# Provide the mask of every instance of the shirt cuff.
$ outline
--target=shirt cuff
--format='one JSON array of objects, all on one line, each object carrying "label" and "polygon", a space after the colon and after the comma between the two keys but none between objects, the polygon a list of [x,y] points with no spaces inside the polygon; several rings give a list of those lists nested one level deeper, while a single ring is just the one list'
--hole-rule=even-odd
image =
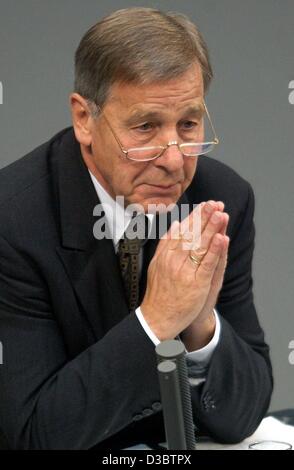
[{"label": "shirt cuff", "polygon": [[213,336],[209,343],[201,349],[190,352],[187,352],[186,357],[189,365],[197,365],[197,368],[205,369],[208,365],[212,355],[219,341],[221,329],[221,326],[219,316],[216,310],[214,309],[214,313],[216,322],[215,331]]},{"label": "shirt cuff", "polygon": [[145,320],[140,307],[139,307],[135,310],[135,314],[136,314],[138,319],[146,333],[154,344],[156,346],[161,343],[160,342],[160,341],[152,331],[149,326]]},{"label": "shirt cuff", "polygon": [[[204,368],[208,365],[210,359],[219,341],[220,335],[220,329],[221,331],[219,316],[214,308],[214,312],[216,323],[214,335],[208,344],[202,348],[198,350],[186,353],[186,356],[190,363],[192,362],[197,364],[199,367]],[[146,333],[154,344],[156,346],[161,342],[152,331],[149,326],[145,320],[140,307],[138,307],[135,312],[140,323]]]}]

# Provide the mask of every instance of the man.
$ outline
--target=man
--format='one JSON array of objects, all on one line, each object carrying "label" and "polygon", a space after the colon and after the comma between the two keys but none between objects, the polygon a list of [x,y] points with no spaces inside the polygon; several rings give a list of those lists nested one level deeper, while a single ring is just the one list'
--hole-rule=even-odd
[{"label": "man", "polygon": [[[180,337],[186,347],[194,418],[197,429],[222,442],[237,442],[254,432],[268,407],[272,389],[271,368],[268,349],[258,322],[253,302],[251,268],[254,240],[254,197],[250,185],[228,167],[204,155],[218,142],[212,124],[204,129],[204,120],[209,117],[204,99],[212,74],[206,46],[196,27],[185,16],[143,8],[133,8],[115,12],[91,28],[83,38],[76,53],[75,89],[70,99],[74,127],[62,131],[46,143],[0,172],[0,321],[4,358],[0,378],[0,427],[12,449],[59,449],[120,448],[140,442],[163,441],[164,437],[154,346],[164,340]],[[131,278],[121,270],[121,242],[132,218],[127,210],[131,203],[143,209],[153,224],[161,215],[149,213],[150,203],[167,207],[201,204],[201,247],[188,250],[183,247],[195,210],[186,220],[175,222],[160,241],[149,237],[133,256],[140,279],[139,290],[130,292],[139,276]],[[95,205],[103,205],[109,237],[99,239],[93,235]],[[132,266],[130,253],[126,252],[125,266]],[[205,135],[210,129],[213,137],[204,145]],[[115,201],[118,196],[125,198],[123,207]],[[183,237],[173,236],[177,228]],[[114,221],[112,208],[119,213]]]}]

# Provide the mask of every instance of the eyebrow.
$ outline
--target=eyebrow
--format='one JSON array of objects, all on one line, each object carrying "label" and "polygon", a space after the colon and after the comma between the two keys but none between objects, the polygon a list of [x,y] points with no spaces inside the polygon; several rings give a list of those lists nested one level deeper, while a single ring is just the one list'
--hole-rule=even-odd
[{"label": "eyebrow", "polygon": [[130,116],[126,119],[125,123],[127,126],[131,126],[138,123],[138,122],[149,121],[155,121],[159,119],[160,117],[160,113],[153,111],[146,111],[138,109],[133,112],[131,116]]},{"label": "eyebrow", "polygon": [[[153,111],[146,111],[142,109],[136,109],[125,121],[126,126],[131,126],[139,122],[148,121],[157,121],[161,119],[163,115],[159,112]],[[194,116],[198,118],[202,116],[204,112],[204,107],[202,103],[190,106],[183,111],[182,118],[189,116]]]},{"label": "eyebrow", "polygon": [[183,114],[186,116],[187,115],[191,115],[199,117],[201,117],[205,111],[204,105],[202,103],[198,103],[200,104],[190,106],[187,108],[185,110]]}]

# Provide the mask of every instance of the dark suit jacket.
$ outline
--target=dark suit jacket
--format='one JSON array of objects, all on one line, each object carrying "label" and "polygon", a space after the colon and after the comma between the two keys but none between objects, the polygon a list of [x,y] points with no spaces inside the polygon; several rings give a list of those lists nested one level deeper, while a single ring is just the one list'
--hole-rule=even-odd
[{"label": "dark suit jacket", "polygon": [[[99,200],[81,156],[80,148],[71,128],[62,131],[46,143],[0,172],[0,340],[3,346],[3,363],[0,367],[0,428],[12,449],[57,449],[120,448],[136,442],[145,442],[164,438],[154,346],[133,313],[129,313],[125,300],[122,282],[112,240],[97,241],[93,236],[93,209]],[[235,442],[243,439],[255,430],[268,408],[272,387],[271,369],[268,350],[253,304],[251,266],[254,242],[254,227],[253,222],[254,198],[251,186],[227,166],[207,157],[200,157],[195,178],[181,200],[194,204],[208,199],[223,200],[230,215],[229,234],[231,241],[228,266],[217,306],[221,319],[221,337],[210,363],[205,383],[192,389],[193,410],[197,427],[221,442]],[[141,286],[141,299],[144,294],[147,266],[154,253],[157,241],[149,240],[145,248],[145,258]]]}]

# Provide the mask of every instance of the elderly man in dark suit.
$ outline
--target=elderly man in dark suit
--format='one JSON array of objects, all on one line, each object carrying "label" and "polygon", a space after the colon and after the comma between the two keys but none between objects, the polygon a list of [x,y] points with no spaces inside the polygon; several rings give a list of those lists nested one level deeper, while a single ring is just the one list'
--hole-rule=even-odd
[{"label": "elderly man in dark suit", "polygon": [[[83,38],[76,52],[75,89],[70,99],[74,127],[62,131],[40,147],[0,172],[0,337],[3,347],[3,363],[0,367],[0,428],[11,449],[60,449],[119,448],[138,443],[164,440],[161,406],[154,348],[160,341],[180,337],[186,348],[194,418],[197,429],[222,442],[238,442],[256,430],[268,407],[273,385],[269,353],[253,302],[251,266],[254,246],[254,197],[250,185],[227,166],[206,155],[218,142],[204,99],[212,74],[206,46],[197,28],[184,16],[150,9],[134,8],[115,12],[91,28]],[[173,224],[165,237],[150,237],[133,250],[121,249],[127,227],[134,221],[128,210],[130,204],[140,207],[152,226],[170,208],[190,204],[191,216]],[[197,210],[200,218],[201,246],[185,250],[186,232]],[[107,237],[95,237],[95,206],[103,206]],[[154,204],[161,210],[149,211]],[[173,236],[177,228],[182,237]]]}]

